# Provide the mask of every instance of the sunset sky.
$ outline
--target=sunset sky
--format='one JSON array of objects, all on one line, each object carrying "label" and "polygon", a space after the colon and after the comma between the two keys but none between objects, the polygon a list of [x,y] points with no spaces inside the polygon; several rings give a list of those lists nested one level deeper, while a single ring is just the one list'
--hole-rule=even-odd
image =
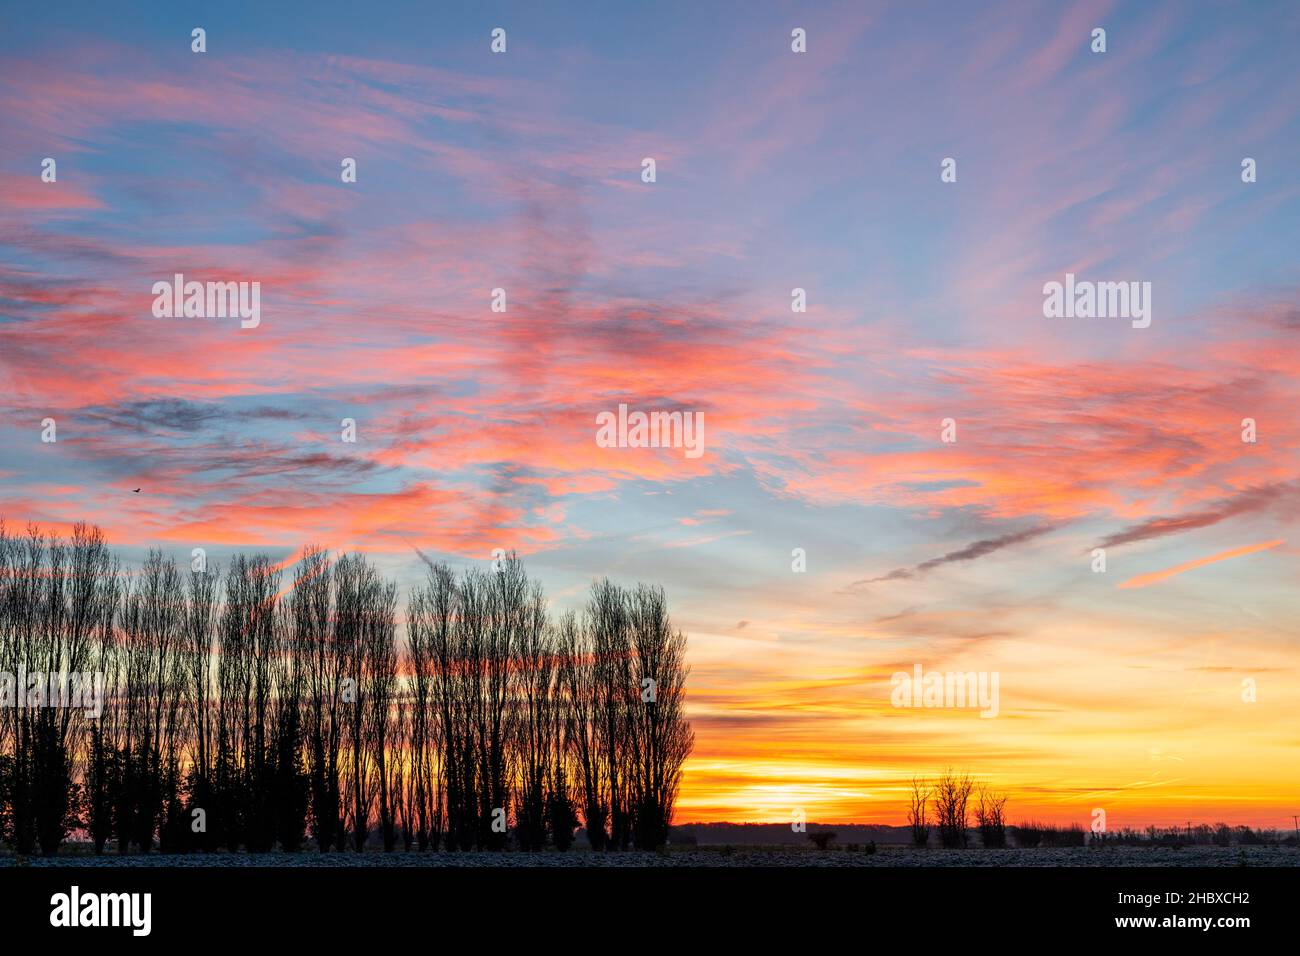
[{"label": "sunset sky", "polygon": [[[953,767],[1010,793],[1009,818],[1087,822],[1102,807],[1111,828],[1214,820],[1286,828],[1300,808],[1300,99],[1300,7],[1293,3],[1046,3],[1005,4],[219,4],[8,4],[0,19],[0,509],[9,525],[96,522],[130,562],[157,546],[185,561],[195,546],[223,565],[236,549],[288,558],[306,543],[365,551],[406,586],[424,574],[416,549],[461,567],[516,548],[557,608],[580,607],[593,577],[661,583],[690,647],[689,713],[697,733],[677,820],[902,822],[907,779]],[[915,667],[1000,674],[1000,713],[892,707],[890,675]],[[595,417],[619,406],[704,413],[706,451],[598,447]],[[261,282],[261,325],[220,318],[155,318],[152,285],[186,279]],[[1152,283],[1152,319],[1043,317],[1043,285],[1078,279]],[[1092,28],[1107,29],[1107,52],[1090,52]],[[207,30],[207,53],[191,53],[192,28]],[[957,159],[957,182],[940,182],[943,158]],[[342,158],[356,158],[357,182],[341,182]],[[341,419],[356,419],[357,442],[340,441]],[[489,50],[494,27],[507,30],[507,52]],[[492,289],[507,290],[507,312],[490,310]],[[790,50],[795,27],[807,30],[807,53]],[[43,158],[57,160],[57,182],[41,181]],[[806,289],[807,312],[791,311],[793,288]],[[43,419],[57,422],[57,443],[41,442]]]}]

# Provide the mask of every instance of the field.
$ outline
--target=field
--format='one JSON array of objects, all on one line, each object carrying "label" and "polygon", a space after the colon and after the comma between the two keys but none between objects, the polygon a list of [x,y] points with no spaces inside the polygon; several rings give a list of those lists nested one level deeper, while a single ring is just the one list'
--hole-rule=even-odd
[{"label": "field", "polygon": [[873,853],[842,848],[819,851],[812,848],[774,847],[678,847],[661,852],[594,853],[588,850],[531,854],[518,852],[321,854],[316,852],[255,854],[235,853],[168,855],[93,855],[86,846],[73,844],[55,858],[0,856],[0,867],[216,867],[395,868],[484,867],[488,868],[569,867],[970,867],[1300,867],[1300,848],[1264,846],[1222,847],[1215,846],[1070,848],[923,850],[897,846],[881,846]]}]

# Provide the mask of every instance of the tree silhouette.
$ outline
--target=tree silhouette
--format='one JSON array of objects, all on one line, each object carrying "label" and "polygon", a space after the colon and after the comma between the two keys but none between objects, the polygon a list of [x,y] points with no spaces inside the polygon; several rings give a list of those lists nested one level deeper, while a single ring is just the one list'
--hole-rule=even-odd
[{"label": "tree silhouette", "polygon": [[406,643],[396,633],[397,586],[361,555],[333,556],[315,547],[304,548],[285,589],[280,566],[265,555],[235,555],[225,570],[202,563],[186,572],[155,550],[134,573],[124,574],[97,529],[78,524],[67,541],[32,528],[15,537],[0,522],[0,671],[96,673],[104,677],[100,715],[46,701],[0,709],[0,835],[18,854],[55,853],[72,829],[82,830],[98,854],[114,841],[119,852],[300,849],[309,830],[318,850],[365,850],[373,832],[384,850],[416,849],[568,849],[580,818],[595,849],[655,848],[666,843],[684,762],[694,742],[685,714],[685,636],[671,626],[663,589],[595,582],[584,612],[551,617],[540,585],[528,577],[517,555],[457,574],[434,564],[406,602]]}]

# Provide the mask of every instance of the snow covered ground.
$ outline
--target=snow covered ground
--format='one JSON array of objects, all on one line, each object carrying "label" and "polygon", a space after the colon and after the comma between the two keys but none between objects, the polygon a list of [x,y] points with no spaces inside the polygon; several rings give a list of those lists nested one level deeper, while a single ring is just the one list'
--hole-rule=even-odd
[{"label": "snow covered ground", "polygon": [[880,846],[874,855],[840,848],[819,852],[811,848],[765,847],[674,847],[663,853],[638,852],[599,854],[577,849],[566,853],[408,853],[320,854],[316,852],[258,854],[130,855],[123,857],[114,853],[96,857],[85,847],[71,846],[52,859],[33,857],[20,860],[7,853],[0,854],[0,866],[193,867],[661,867],[665,866],[712,867],[760,866],[898,867],[997,866],[1008,867],[1139,866],[1164,867],[1213,866],[1300,866],[1300,848],[1253,846],[1236,847],[1190,846],[1177,849],[1144,847],[923,850],[894,846]]}]

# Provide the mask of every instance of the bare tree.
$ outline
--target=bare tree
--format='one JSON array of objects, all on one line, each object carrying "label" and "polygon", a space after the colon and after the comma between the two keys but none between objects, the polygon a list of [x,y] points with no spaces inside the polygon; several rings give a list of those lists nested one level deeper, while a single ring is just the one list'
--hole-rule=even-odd
[{"label": "bare tree", "polygon": [[333,613],[333,579],[328,555],[316,547],[307,547],[298,563],[290,603],[294,633],[293,644],[303,659],[305,688],[309,703],[306,715],[306,746],[310,780],[311,828],[320,851],[325,852],[343,842],[340,772],[340,754],[342,743],[342,699],[343,657],[340,644],[335,635],[336,624]]},{"label": "bare tree", "polygon": [[[14,802],[16,778],[17,734],[17,694],[19,690],[11,678],[6,678],[0,689],[0,744],[0,837],[16,847],[18,836],[14,816]],[[5,522],[0,517],[0,670],[7,674],[15,674],[18,655],[16,619],[18,580],[21,571],[19,564],[19,551],[16,541],[10,537]]]},{"label": "bare tree", "polygon": [[[189,776],[188,787],[191,810],[201,810],[205,815],[212,807],[213,765],[215,758],[215,721],[214,704],[216,693],[214,669],[216,632],[220,611],[218,592],[220,573],[218,568],[205,566],[200,570],[191,570],[188,585],[183,634],[180,651],[180,693],[185,699],[190,721],[188,735],[189,757]],[[205,827],[191,840],[198,849],[213,850],[217,845],[214,834]]]},{"label": "bare tree", "polygon": [[242,843],[253,853],[272,849],[276,839],[274,725],[275,672],[283,625],[278,607],[280,572],[265,555],[248,558],[241,555],[235,557],[226,576],[226,598],[221,621],[218,678],[221,699],[218,709],[218,770],[220,815],[226,844],[232,851]]},{"label": "bare tree", "polygon": [[551,755],[550,773],[546,783],[546,826],[556,850],[565,851],[572,845],[575,829],[578,824],[572,790],[576,764],[574,751],[568,737],[572,725],[573,701],[570,681],[566,678],[568,642],[565,631],[567,621],[570,626],[573,620],[572,615],[566,615],[559,625],[546,625],[551,629],[550,644],[552,655],[551,701],[548,718],[542,732],[551,739],[548,745]]},{"label": "bare tree", "polygon": [[335,622],[334,635],[343,659],[341,684],[344,762],[343,766],[344,820],[354,851],[363,851],[368,837],[375,792],[372,738],[372,712],[369,699],[368,660],[370,623],[378,612],[377,604],[381,598],[377,573],[360,554],[341,558],[335,568]]},{"label": "bare tree", "polygon": [[208,811],[208,826],[214,842],[235,852],[243,841],[243,828],[247,818],[247,769],[245,759],[247,753],[248,713],[252,682],[251,659],[246,622],[253,612],[251,606],[255,600],[248,577],[248,562],[241,556],[236,556],[225,578],[225,595],[217,632],[217,682],[215,739],[216,743],[212,776],[211,806]]},{"label": "bare tree", "polygon": [[173,734],[180,657],[179,650],[184,620],[184,596],[175,563],[153,550],[126,592],[122,635],[125,661],[124,704],[123,775],[118,814],[118,842],[121,853],[132,843],[142,852],[150,851],[168,798],[166,773],[175,742]]},{"label": "bare tree", "polygon": [[[407,634],[412,686],[408,717],[410,770],[407,776],[407,810],[418,849],[437,848],[443,824],[439,758],[442,751],[441,723],[437,711],[436,648],[440,624],[436,581],[431,580],[427,588],[416,588],[411,595],[407,609]],[[436,569],[429,570],[431,579],[447,571],[444,566],[440,572]],[[450,626],[449,618],[442,618],[441,625],[444,629]]]},{"label": "bare tree", "polygon": [[515,724],[519,771],[519,786],[516,800],[517,838],[521,848],[535,852],[544,848],[547,833],[549,798],[557,756],[554,715],[557,705],[556,635],[546,622],[545,610],[538,590],[530,598],[518,637],[518,663]]},{"label": "bare tree", "polygon": [[987,787],[981,786],[977,792],[977,800],[976,817],[981,836],[982,846],[987,847],[1006,847],[1005,807],[1008,795],[992,793]]},{"label": "bare tree", "polygon": [[96,855],[102,854],[115,829],[116,809],[121,799],[123,728],[121,699],[123,692],[123,657],[120,650],[116,624],[121,591],[120,568],[115,558],[112,566],[105,570],[101,584],[102,594],[95,631],[95,644],[91,665],[103,682],[99,716],[88,721],[84,778],[85,825]]},{"label": "bare tree", "polygon": [[272,797],[275,838],[285,852],[297,852],[302,846],[306,836],[310,781],[306,760],[307,715],[304,705],[310,662],[310,647],[299,643],[301,635],[296,625],[296,610],[291,606],[282,606],[275,619],[276,649],[272,656],[272,681],[274,689],[272,703]]},{"label": "bare tree", "polygon": [[609,791],[610,825],[605,847],[626,850],[632,838],[632,809],[630,789],[630,737],[629,716],[631,709],[639,700],[639,688],[634,684],[631,669],[631,636],[623,590],[607,580],[594,583],[587,607],[587,628],[591,636],[594,673],[593,719],[599,723],[600,753],[603,774]]},{"label": "bare tree", "polygon": [[47,567],[42,669],[50,681],[49,694],[60,696],[37,714],[35,765],[36,827],[43,855],[53,855],[76,820],[77,789],[74,783],[74,769],[85,711],[83,699],[74,700],[71,691],[84,689],[86,667],[92,659],[96,631],[103,625],[104,603],[112,598],[107,579],[113,567],[101,530],[79,523],[73,527],[70,543],[51,536],[47,543]]},{"label": "bare tree", "polygon": [[690,668],[685,664],[686,635],[672,628],[668,615],[666,598],[661,588],[639,585],[626,596],[632,647],[633,702],[629,710],[628,731],[630,761],[628,783],[629,804],[634,815],[634,836],[637,847],[645,849],[658,847],[666,843],[684,763],[694,744],[694,735],[684,713],[685,684]]},{"label": "bare tree", "polygon": [[457,584],[451,570],[442,564],[431,567],[424,588],[418,588],[412,598],[411,625],[421,633],[429,648],[432,679],[431,691],[442,745],[440,775],[444,792],[446,843],[448,850],[468,850],[474,845],[479,832],[477,793],[477,741],[475,723],[481,678],[477,637],[483,625],[482,593],[474,581],[467,581],[469,594]]},{"label": "bare tree", "polygon": [[968,815],[968,803],[973,787],[971,779],[965,775],[958,777],[949,768],[935,785],[934,800],[936,820],[943,847],[954,848],[965,847],[967,843]]},{"label": "bare tree", "polygon": [[[508,837],[501,826],[510,819],[514,752],[513,699],[517,683],[517,656],[523,633],[530,625],[535,592],[514,552],[496,563],[489,573],[474,568],[467,571],[462,584],[462,595],[467,598],[461,618],[483,615],[484,625],[474,633],[479,643],[470,658],[481,672],[477,699],[475,727],[478,743],[479,823],[479,845],[491,849],[504,849]],[[480,610],[476,611],[467,599],[474,591],[482,595]]]},{"label": "bare tree", "polygon": [[[39,670],[42,656],[41,641],[44,563],[43,539],[37,527],[30,526],[23,538],[0,537],[4,552],[4,604],[0,643],[5,673],[18,676]],[[31,855],[36,849],[38,828],[34,779],[37,764],[36,755],[39,730],[36,710],[25,707],[4,708],[0,717],[6,728],[2,734],[10,747],[4,767],[5,837],[19,855]],[[28,690],[20,680],[12,689],[16,702],[25,703]]]},{"label": "bare tree", "polygon": [[582,627],[573,613],[569,611],[561,620],[559,627],[560,682],[563,689],[564,738],[575,769],[577,793],[583,815],[588,842],[595,851],[606,847],[610,795],[606,770],[604,734],[607,728],[602,716],[601,691],[590,629]]},{"label": "bare tree", "polygon": [[266,556],[258,555],[245,563],[248,598],[245,621],[245,647],[250,665],[251,685],[251,706],[246,712],[246,724],[244,764],[247,783],[247,817],[244,828],[246,846],[252,852],[266,852],[274,847],[276,834],[275,807],[276,778],[274,740],[275,664],[280,651],[281,624],[278,603],[280,573]]},{"label": "bare tree", "polygon": [[923,847],[927,846],[931,827],[928,814],[928,805],[933,792],[924,778],[913,778],[911,784],[908,818],[913,846]]},{"label": "bare tree", "polygon": [[[421,850],[427,848],[427,831],[422,831],[419,822],[420,812],[418,790],[420,782],[420,772],[417,768],[417,739],[414,691],[414,681],[413,676],[400,690],[395,716],[400,752],[398,782],[400,792],[397,810],[397,819],[400,837],[405,851],[409,853],[418,842]],[[402,656],[408,668],[411,663],[409,652]],[[405,666],[399,663],[399,672]]]},{"label": "bare tree", "polygon": [[384,851],[393,852],[397,839],[396,817],[401,793],[401,755],[392,752],[401,739],[396,730],[395,719],[397,663],[395,637],[396,584],[374,580],[371,584],[369,607],[365,629],[365,674],[368,684],[367,742],[371,750],[377,786],[380,830]]}]

